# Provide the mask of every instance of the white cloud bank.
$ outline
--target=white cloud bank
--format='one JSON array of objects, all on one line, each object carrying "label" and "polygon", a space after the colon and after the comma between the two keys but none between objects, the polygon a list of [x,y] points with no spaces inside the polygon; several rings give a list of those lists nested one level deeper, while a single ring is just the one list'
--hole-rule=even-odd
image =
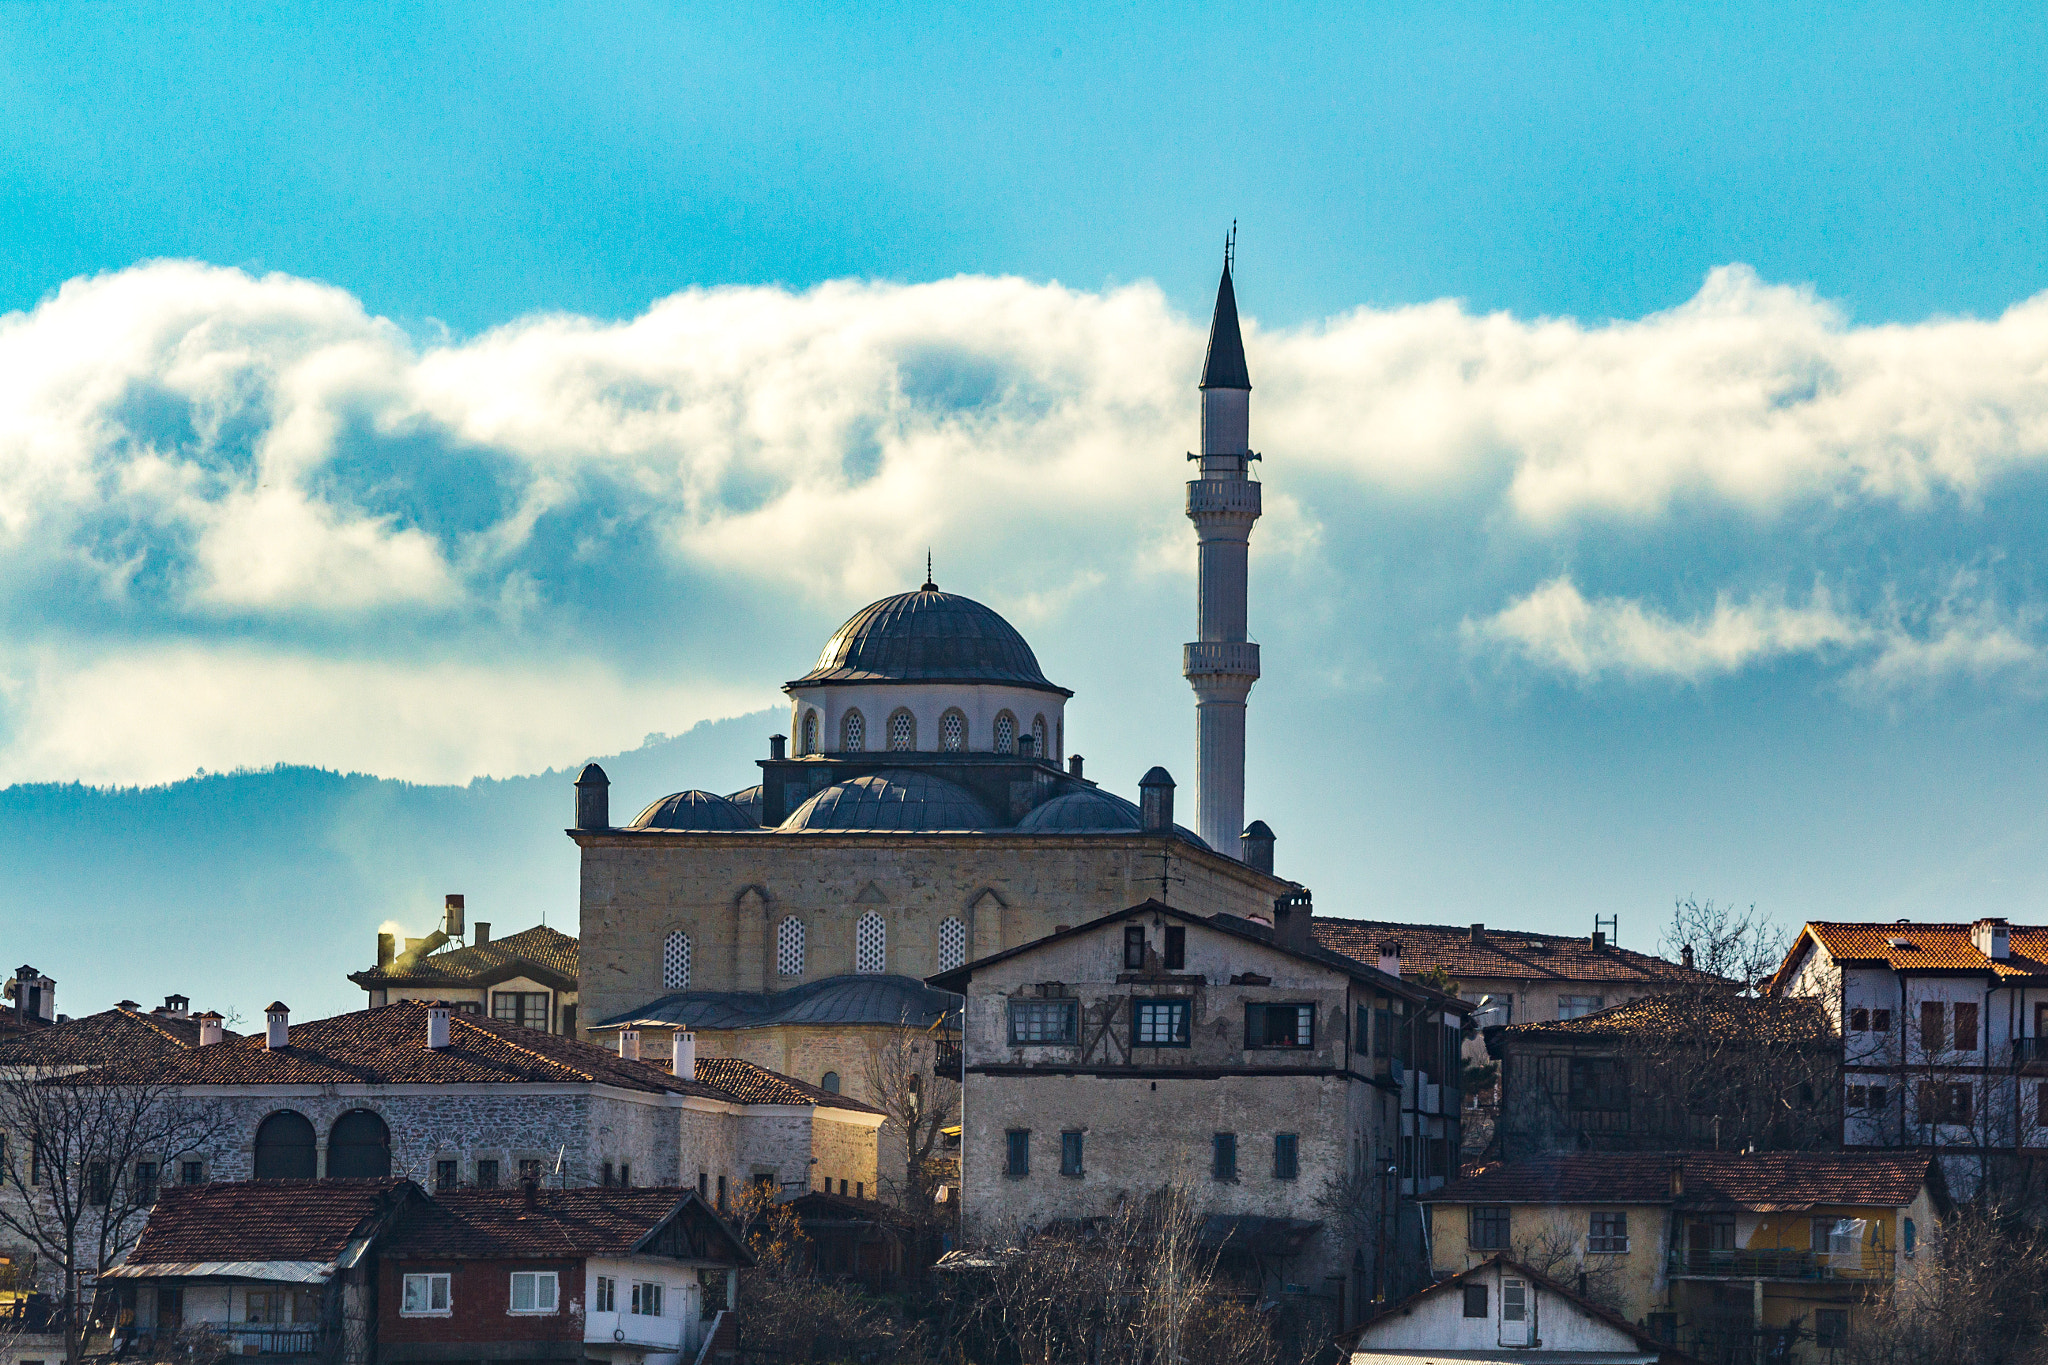
[{"label": "white cloud bank", "polygon": [[[838,610],[905,585],[909,558],[926,544],[1034,627],[1114,637],[1115,622],[1067,622],[1068,603],[1108,574],[1184,573],[1194,554],[1177,495],[1206,320],[1178,317],[1148,284],[1098,294],[1007,279],[682,292],[621,323],[543,314],[472,339],[421,344],[335,288],[171,261],[70,283],[37,309],[0,318],[0,776],[152,781],[206,767],[291,759],[434,780],[525,770],[761,703],[781,674],[739,677],[703,644],[733,626],[689,619],[698,597],[773,593]],[[1452,303],[1350,313],[1313,328],[1251,335],[1257,445],[1270,453],[1262,555],[1317,555],[1340,583],[1354,568],[1320,526],[1362,500],[1469,500],[1481,521],[1532,543],[1600,523],[1645,524],[1715,505],[1767,523],[1815,506],[1964,519],[2007,475],[2048,458],[2048,295],[1992,319],[1856,328],[1809,295],[1728,267],[1670,313],[1602,326],[1473,315]],[[2032,617],[1906,605],[1914,630],[1818,594],[1804,605],[1732,594],[1695,620],[1553,580],[1467,629],[1467,638],[1569,675],[1709,679],[1778,658],[1838,659],[1870,688],[1896,688],[1933,675],[1997,677],[2033,664]],[[628,596],[673,598],[615,632],[606,623]]]}]

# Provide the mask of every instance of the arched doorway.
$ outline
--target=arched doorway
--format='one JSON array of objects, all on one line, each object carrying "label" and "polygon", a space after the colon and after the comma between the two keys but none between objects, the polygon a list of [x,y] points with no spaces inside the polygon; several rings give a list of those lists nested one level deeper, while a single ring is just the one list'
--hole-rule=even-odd
[{"label": "arched doorway", "polygon": [[254,1179],[312,1179],[317,1176],[316,1135],[312,1122],[294,1111],[280,1111],[267,1117],[258,1128],[255,1141]]},{"label": "arched doorway", "polygon": [[391,1167],[389,1130],[377,1113],[366,1110],[355,1110],[341,1116],[332,1126],[328,1144],[327,1173],[330,1178],[380,1178],[389,1176]]}]

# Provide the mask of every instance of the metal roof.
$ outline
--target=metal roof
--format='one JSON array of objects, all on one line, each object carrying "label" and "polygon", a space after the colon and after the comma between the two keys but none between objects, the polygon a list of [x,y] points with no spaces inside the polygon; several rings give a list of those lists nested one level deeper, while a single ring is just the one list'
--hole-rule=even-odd
[{"label": "metal roof", "polygon": [[845,975],[827,978],[775,993],[692,991],[674,993],[630,1011],[599,1021],[594,1027],[634,1024],[665,1024],[692,1029],[744,1029],[786,1024],[833,1025],[904,1025],[926,1028],[958,1008],[959,998],[908,977],[892,975]]},{"label": "metal roof", "polygon": [[1251,388],[1242,341],[1230,268],[1226,262],[1219,284],[1204,370],[1199,387],[1247,390]]},{"label": "metal roof", "polygon": [[812,671],[787,685],[793,688],[823,684],[895,681],[1006,684],[1071,695],[1045,678],[1031,649],[1018,631],[992,609],[965,597],[928,587],[882,599],[858,611],[830,638]]},{"label": "metal roof", "polygon": [[979,800],[966,789],[926,772],[908,769],[893,770],[854,777],[826,788],[808,799],[778,827],[784,830],[864,830],[897,831],[983,830],[995,826],[995,820]]}]

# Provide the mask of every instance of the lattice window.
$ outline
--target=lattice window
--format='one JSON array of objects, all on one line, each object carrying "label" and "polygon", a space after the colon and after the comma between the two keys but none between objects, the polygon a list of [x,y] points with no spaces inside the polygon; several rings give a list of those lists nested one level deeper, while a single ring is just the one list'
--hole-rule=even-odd
[{"label": "lattice window", "polygon": [[940,922],[938,934],[938,965],[940,971],[947,971],[965,964],[967,956],[967,935],[964,923],[956,917],[947,917]]},{"label": "lattice window", "polygon": [[890,717],[888,741],[889,750],[893,752],[907,752],[915,749],[915,723],[911,713],[906,710],[898,710]]},{"label": "lattice window", "polygon": [[995,752],[1007,754],[1013,752],[1015,735],[1015,719],[1005,711],[997,717],[995,728]]},{"label": "lattice window", "polygon": [[804,754],[811,754],[817,752],[818,742],[818,715],[816,711],[808,711],[805,716],[803,723],[800,752]]},{"label": "lattice window", "polygon": [[1050,751],[1047,745],[1047,723],[1042,715],[1035,718],[1032,728],[1033,738],[1033,755],[1044,759],[1050,756]]},{"label": "lattice window", "polygon": [[846,713],[842,722],[842,751],[855,753],[864,751],[864,718],[858,710],[853,710]]},{"label": "lattice window", "polygon": [[670,933],[665,940],[662,963],[663,986],[667,990],[676,991],[689,989],[691,962],[691,944],[688,935],[679,931]]},{"label": "lattice window", "polygon": [[963,748],[965,727],[963,714],[956,710],[950,710],[941,719],[941,741],[942,749],[947,752],[958,752]]},{"label": "lattice window", "polygon": [[870,911],[860,917],[856,924],[855,972],[865,974],[883,974],[886,970],[886,925],[880,913]]},{"label": "lattice window", "polygon": [[777,932],[777,970],[779,975],[787,977],[798,977],[804,974],[804,928],[801,920],[793,915],[780,921]]}]

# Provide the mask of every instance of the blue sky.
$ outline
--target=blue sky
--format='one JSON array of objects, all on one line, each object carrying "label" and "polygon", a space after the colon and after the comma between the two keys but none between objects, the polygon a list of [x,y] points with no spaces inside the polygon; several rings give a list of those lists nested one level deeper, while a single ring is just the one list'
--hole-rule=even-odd
[{"label": "blue sky", "polygon": [[[882,10],[841,7],[53,4],[0,0],[0,331],[0,782],[156,783],[285,761],[440,785],[537,773],[767,707],[853,609],[916,582],[929,544],[942,582],[1010,615],[1076,697],[1069,742],[1115,788],[1158,761],[1191,779],[1192,707],[1177,661],[1193,612],[1193,540],[1178,508],[1221,232],[1235,217],[1268,513],[1254,540],[1253,620],[1268,670],[1253,698],[1249,804],[1328,912],[1587,931],[1599,912],[1646,948],[1674,895],[1752,899],[1781,918],[2048,913],[2048,278],[2041,14],[1939,7],[1458,6]],[[568,910],[574,857],[548,823],[485,830],[502,929]],[[336,942],[431,913],[432,856],[412,852],[385,885],[356,863]],[[674,788],[745,786],[747,766],[694,748],[706,771],[637,772],[630,806]],[[49,900],[0,902],[10,939],[48,935]],[[153,994],[142,958],[104,969],[126,994]],[[449,846],[449,876],[470,878],[476,850]]]}]

